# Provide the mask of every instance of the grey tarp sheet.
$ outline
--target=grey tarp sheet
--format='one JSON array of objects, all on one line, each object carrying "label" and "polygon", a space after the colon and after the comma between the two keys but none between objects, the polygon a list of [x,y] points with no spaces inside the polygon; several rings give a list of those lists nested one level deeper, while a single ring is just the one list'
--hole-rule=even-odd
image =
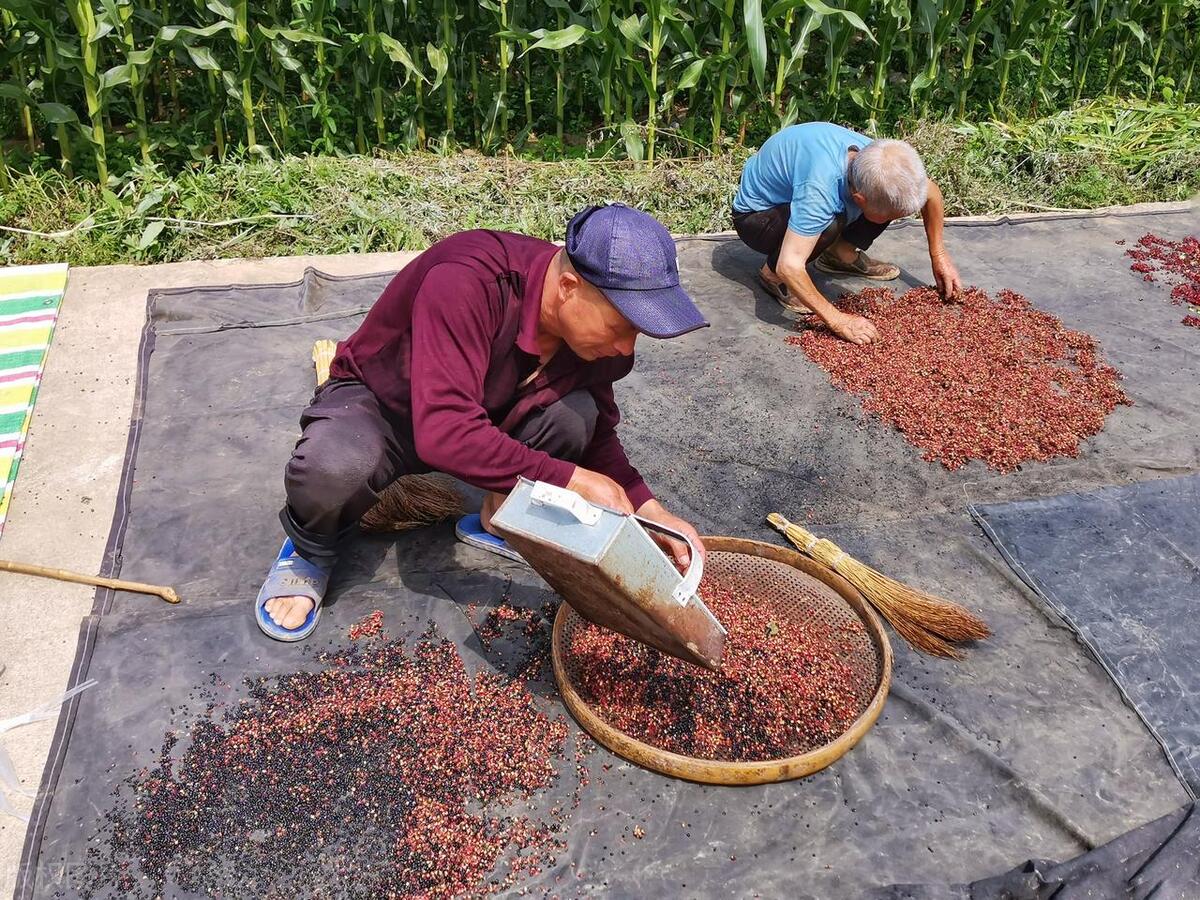
[{"label": "grey tarp sheet", "polygon": [[1023,580],[1081,633],[1152,729],[1160,736],[1180,773],[1195,793],[1200,793],[1200,624],[1196,621],[1200,602],[1200,476],[1193,475],[1063,496],[976,507],[974,511],[995,543]]},{"label": "grey tarp sheet", "polygon": [[[674,342],[642,341],[635,373],[618,385],[626,447],[660,497],[707,532],[772,539],[761,521],[774,508],[808,523],[895,574],[985,610],[996,636],[960,663],[927,659],[898,646],[893,692],[881,720],[857,748],[831,768],[802,782],[720,790],[665,779],[600,756],[614,765],[587,790],[568,837],[570,855],[586,873],[576,892],[632,896],[853,896],[894,884],[962,885],[1009,870],[1022,859],[1066,860],[1176,810],[1190,798],[1156,742],[1076,635],[1014,575],[964,509],[968,503],[1036,497],[1197,471],[1199,339],[1160,290],[1130,274],[1116,242],[1149,231],[1176,236],[1200,230],[1200,214],[1194,211],[950,227],[949,241],[967,281],[991,290],[1008,287],[1099,338],[1136,405],[1119,409],[1080,455],[1001,476],[975,463],[953,473],[927,463],[899,435],[864,420],[855,399],[831,388],[825,375],[785,342],[786,321],[753,284],[759,258],[732,239],[682,239],[681,276],[714,326]],[[348,334],[387,279],[340,280],[312,272],[296,285],[163,291],[153,295],[125,491],[115,521],[108,568],[130,578],[174,584],[188,600],[182,609],[103,591],[83,627],[78,671],[102,681],[65,711],[29,836],[18,896],[72,895],[68,871],[79,863],[115,782],[153,755],[170,721],[170,708],[216,668],[229,681],[301,666],[301,650],[262,638],[249,616],[250,602],[281,539],[275,518],[282,499],[282,467],[297,433],[296,419],[312,390],[311,341]],[[383,608],[393,627],[410,614],[438,619],[473,664],[487,664],[460,611],[465,603],[492,604],[510,585],[515,601],[540,604],[547,595],[535,575],[455,543],[445,525],[393,539],[363,538],[340,568],[318,640],[328,640],[372,608]],[[928,271],[919,227],[891,230],[877,246],[916,280]],[[558,872],[548,872],[534,888],[555,891]],[[648,839],[626,840],[636,822]]]}]

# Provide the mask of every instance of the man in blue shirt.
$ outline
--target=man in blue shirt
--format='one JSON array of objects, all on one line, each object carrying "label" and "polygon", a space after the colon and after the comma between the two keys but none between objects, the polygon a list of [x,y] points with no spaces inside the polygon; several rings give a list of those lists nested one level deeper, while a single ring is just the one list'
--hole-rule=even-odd
[{"label": "man in blue shirt", "polygon": [[864,252],[892,221],[921,211],[936,285],[946,299],[956,298],[961,288],[960,278],[943,243],[944,206],[940,190],[927,176],[919,156],[909,144],[893,140],[875,140],[834,124],[821,122],[789,126],[770,138],[745,165],[733,204],[733,224],[745,244],[768,256],[758,276],[766,289],[788,309],[805,314],[813,313],[840,337],[862,345],[879,339],[874,325],[864,317],[842,313],[818,291],[807,272],[809,262],[823,272],[854,275],[874,280],[892,280],[900,274],[897,266],[870,258]]}]

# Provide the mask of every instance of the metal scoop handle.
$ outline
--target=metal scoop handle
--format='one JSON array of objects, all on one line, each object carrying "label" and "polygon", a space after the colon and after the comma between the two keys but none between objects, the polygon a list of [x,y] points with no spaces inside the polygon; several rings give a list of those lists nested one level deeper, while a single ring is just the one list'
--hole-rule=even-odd
[{"label": "metal scoop handle", "polygon": [[[529,498],[534,505],[552,507],[568,513],[581,524],[590,526],[598,523],[602,508],[622,516],[619,511],[590,502],[575,491],[541,482],[535,482]],[[681,606],[685,606],[694,598],[703,574],[703,560],[692,541],[681,532],[634,514],[632,518],[649,530],[656,531],[684,542],[689,547],[689,566],[681,582],[672,593],[672,598]]]},{"label": "metal scoop handle", "polygon": [[684,534],[676,530],[636,515],[632,517],[641,525],[649,530],[656,531],[684,542],[689,547],[689,566],[683,577],[683,581],[672,591],[672,597],[680,606],[686,606],[696,595],[697,590],[703,576],[703,558],[692,541]]}]

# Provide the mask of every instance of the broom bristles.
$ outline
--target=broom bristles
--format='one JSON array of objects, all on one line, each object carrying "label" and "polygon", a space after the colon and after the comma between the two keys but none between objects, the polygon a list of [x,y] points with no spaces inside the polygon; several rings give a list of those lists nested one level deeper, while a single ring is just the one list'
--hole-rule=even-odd
[{"label": "broom bristles", "polygon": [[463,497],[449,477],[439,474],[404,475],[381,492],[379,501],[359,520],[362,530],[373,532],[392,532],[409,530],[465,513]]},{"label": "broom bristles", "polygon": [[915,649],[929,655],[958,660],[963,658],[963,652],[948,641],[928,631],[893,608],[885,609],[879,605],[872,604],[906,642]]},{"label": "broom bristles", "polygon": [[909,616],[936,635],[954,641],[974,641],[990,637],[990,629],[983,620],[960,605],[922,592],[896,581],[859,561],[846,557],[839,572],[865,593],[869,591],[874,596],[889,596],[896,605],[906,610]]},{"label": "broom bristles", "polygon": [[768,516],[769,523],[783,533],[798,549],[842,575],[889,621],[897,632],[916,649],[934,655],[958,659],[963,654],[949,642],[981,640],[990,636],[990,628],[980,617],[956,603],[912,588],[885,575],[847,554],[831,541],[819,538],[775,512]]}]

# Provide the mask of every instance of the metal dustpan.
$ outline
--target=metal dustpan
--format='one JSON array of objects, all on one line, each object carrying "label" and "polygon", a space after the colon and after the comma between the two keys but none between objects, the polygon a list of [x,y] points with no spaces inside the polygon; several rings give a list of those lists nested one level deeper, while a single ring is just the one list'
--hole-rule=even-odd
[{"label": "metal dustpan", "polygon": [[[714,670],[719,669],[727,633],[696,593],[703,574],[703,562],[686,536],[656,523],[590,503],[574,491],[522,478],[495,514],[491,524],[557,592],[584,618],[686,661]],[[689,570],[682,575],[647,531],[656,531],[688,543],[692,550]]]}]

